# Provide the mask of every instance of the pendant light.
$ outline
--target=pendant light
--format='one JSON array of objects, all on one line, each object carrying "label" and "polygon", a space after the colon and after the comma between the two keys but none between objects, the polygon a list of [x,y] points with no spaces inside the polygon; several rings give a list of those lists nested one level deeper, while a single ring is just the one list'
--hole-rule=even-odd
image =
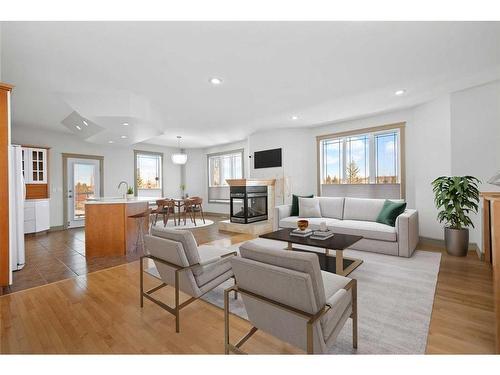
[{"label": "pendant light", "polygon": [[181,149],[180,148],[180,141],[182,137],[181,136],[177,136],[178,147],[180,150],[180,152],[179,153],[175,153],[171,155],[171,159],[173,163],[178,165],[182,165],[186,164],[187,160],[187,154],[183,153]]}]

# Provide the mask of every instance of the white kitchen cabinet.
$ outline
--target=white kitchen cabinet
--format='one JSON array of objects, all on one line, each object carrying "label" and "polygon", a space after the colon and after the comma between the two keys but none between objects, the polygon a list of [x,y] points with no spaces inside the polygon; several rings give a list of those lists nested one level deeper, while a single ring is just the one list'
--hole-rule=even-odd
[{"label": "white kitchen cabinet", "polygon": [[36,148],[22,147],[22,161],[23,175],[26,184],[46,184],[48,175],[47,156],[47,149],[40,148]]},{"label": "white kitchen cabinet", "polygon": [[31,199],[25,200],[24,211],[24,233],[35,233],[43,231],[49,230],[50,226],[50,214],[49,199]]}]

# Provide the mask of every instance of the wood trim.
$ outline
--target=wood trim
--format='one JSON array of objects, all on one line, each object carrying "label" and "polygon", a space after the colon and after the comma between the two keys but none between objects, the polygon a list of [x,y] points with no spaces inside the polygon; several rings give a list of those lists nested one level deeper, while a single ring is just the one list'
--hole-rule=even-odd
[{"label": "wood trim", "polygon": [[15,87],[14,86],[6,83],[0,82],[0,90],[7,91],[13,91],[11,90]]},{"label": "wood trim", "polygon": [[378,126],[359,129],[353,130],[327,134],[316,136],[317,140],[321,140],[325,139],[341,137],[355,135],[362,134],[370,132],[376,132],[404,128],[407,122],[398,122],[400,123],[395,123]]},{"label": "wood trim", "polygon": [[9,92],[12,87],[0,83],[0,202],[3,202],[0,205],[0,286],[9,286],[10,270],[9,245],[9,174],[9,138],[10,134],[9,123]]},{"label": "wood trim", "polygon": [[96,155],[77,154],[71,153],[62,153],[62,158],[63,184],[63,228],[66,229],[68,228],[67,199],[66,200],[67,192],[67,159],[69,158],[90,159],[99,161],[100,173],[100,189],[99,193],[101,197],[104,196],[104,157]]},{"label": "wood trim", "polygon": [[26,198],[27,200],[32,199],[40,199],[49,198],[48,189],[48,184],[25,184],[26,188]]},{"label": "wood trim", "polygon": [[276,181],[275,179],[248,179],[242,178],[244,179],[226,179],[226,183],[227,182],[229,186],[274,186]]},{"label": "wood trim", "polygon": [[491,229],[490,225],[491,221],[490,201],[483,196],[483,220],[482,224],[483,234],[483,249],[484,259],[486,263],[491,263],[492,259],[491,254]]},{"label": "wood trim", "polygon": [[405,135],[406,122],[401,122],[397,123],[394,123],[378,126],[340,132],[321,135],[316,136],[316,155],[317,169],[316,167],[317,175],[317,196],[321,195],[321,180],[320,145],[321,141],[325,139],[336,138],[355,135],[399,129],[400,137],[400,196],[402,199],[406,199],[406,164],[405,160],[406,158]]},{"label": "wood trim", "polygon": [[50,150],[51,148],[52,147],[46,146],[32,145],[28,145],[22,144],[21,147],[28,148],[34,148]]}]

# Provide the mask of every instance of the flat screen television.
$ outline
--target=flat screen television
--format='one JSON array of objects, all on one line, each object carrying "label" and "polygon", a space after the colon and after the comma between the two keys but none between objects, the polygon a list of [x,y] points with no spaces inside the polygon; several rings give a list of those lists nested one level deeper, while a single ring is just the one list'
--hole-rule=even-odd
[{"label": "flat screen television", "polygon": [[259,151],[254,153],[254,168],[257,169],[263,168],[280,167],[282,166],[282,151],[281,147],[276,149],[267,150]]}]

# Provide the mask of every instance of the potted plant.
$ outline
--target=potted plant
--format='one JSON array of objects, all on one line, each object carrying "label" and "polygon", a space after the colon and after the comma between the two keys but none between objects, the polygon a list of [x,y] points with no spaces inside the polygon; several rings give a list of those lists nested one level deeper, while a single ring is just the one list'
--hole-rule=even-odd
[{"label": "potted plant", "polygon": [[185,196],[185,190],[186,186],[185,184],[181,184],[180,186],[181,192],[182,190],[182,196],[180,197],[184,198]]},{"label": "potted plant", "polygon": [[477,178],[470,176],[443,176],[436,179],[432,182],[435,204],[439,211],[437,217],[440,222],[445,222],[445,244],[448,254],[456,256],[467,256],[469,240],[469,233],[468,226],[475,226],[468,215],[471,213],[478,213],[479,191],[477,185],[481,182]]},{"label": "potted plant", "polygon": [[133,198],[134,196],[134,191],[132,187],[128,187],[127,192],[127,199]]}]

